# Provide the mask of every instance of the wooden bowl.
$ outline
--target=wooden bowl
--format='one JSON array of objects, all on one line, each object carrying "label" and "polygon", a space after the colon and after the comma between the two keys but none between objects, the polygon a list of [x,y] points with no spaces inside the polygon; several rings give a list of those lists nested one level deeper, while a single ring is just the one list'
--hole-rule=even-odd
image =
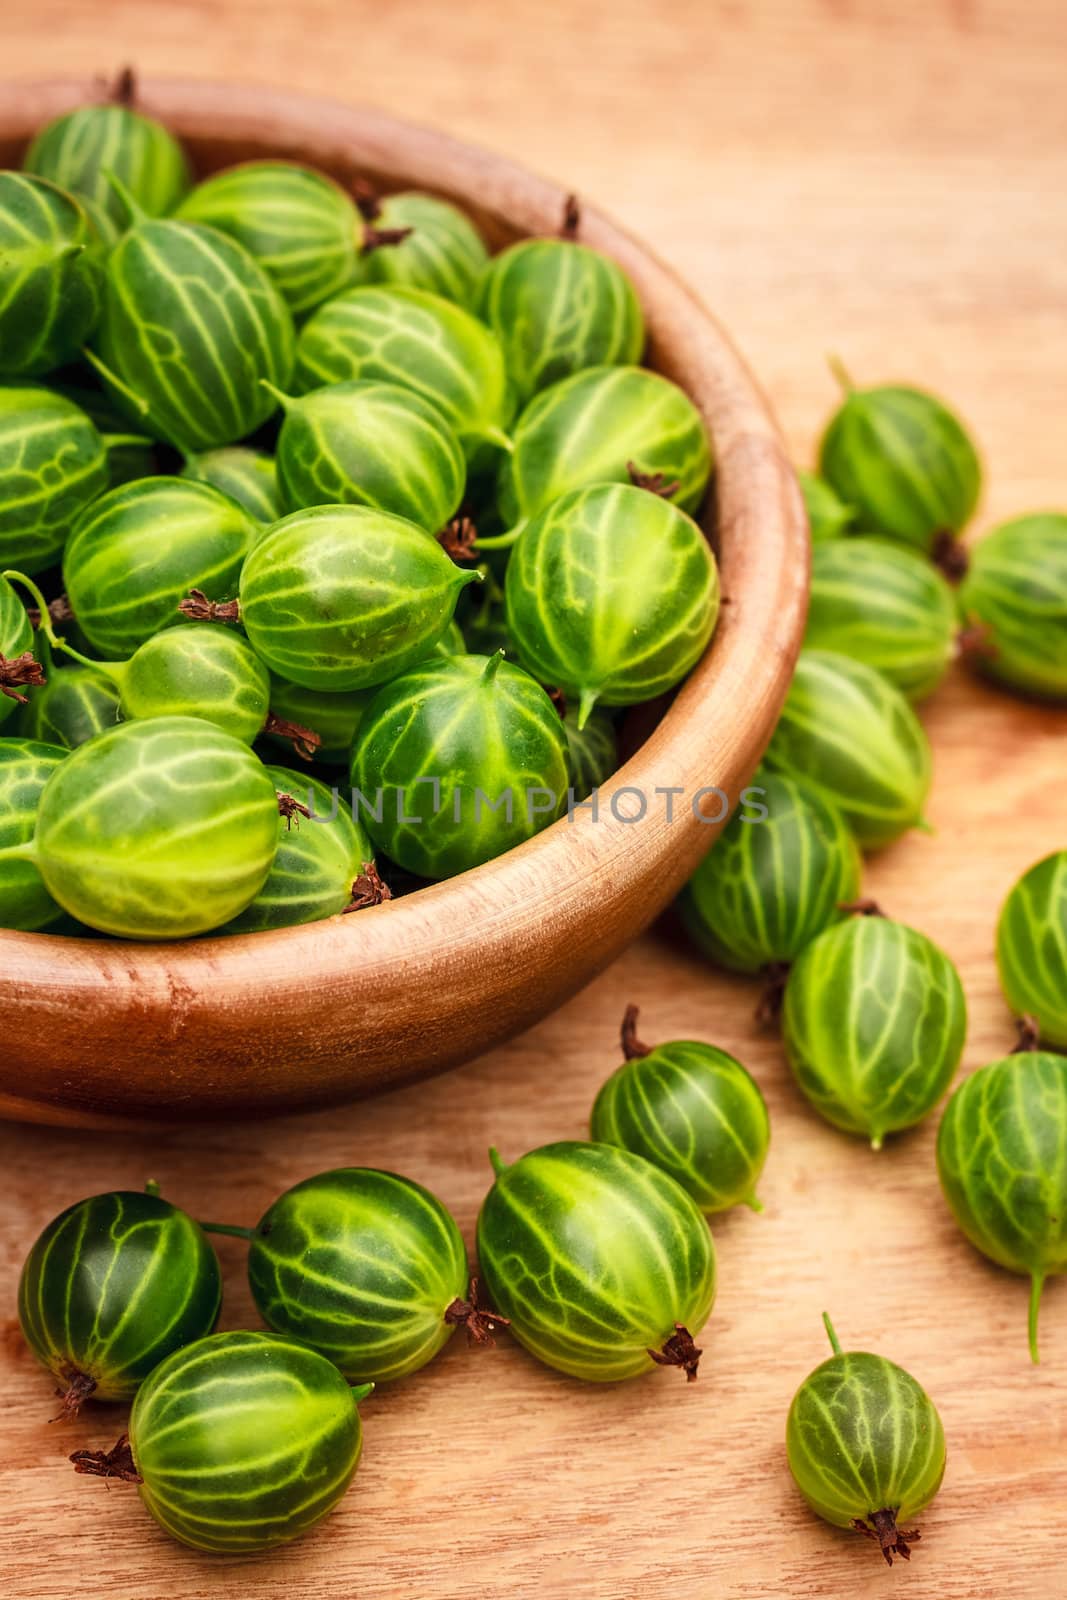
[{"label": "wooden bowl", "polygon": [[[799,492],[769,410],[743,363],[711,315],[652,253],[592,208],[583,206],[582,238],[620,261],[637,286],[649,322],[649,363],[685,387],[710,425],[717,457],[716,500],[704,522],[720,556],[724,604],[714,643],[640,748],[601,792],[599,818],[583,811],[477,871],[355,915],[276,933],[150,946],[0,931],[0,1115],[80,1126],[276,1113],[338,1102],[456,1064],[531,1025],[603,969],[670,902],[720,830],[718,797],[706,793],[694,814],[692,796],[713,785],[735,799],[757,766],[788,687],[804,624],[808,573],[807,529]],[[363,173],[385,188],[431,189],[468,207],[493,245],[558,229],[566,191],[505,160],[378,113],[302,96],[224,84],[152,80],[140,84],[138,102],[182,138],[200,172],[267,154],[302,159],[344,180]],[[5,87],[0,115],[0,166],[16,166],[30,137],[44,122],[94,96],[88,82],[34,82]],[[625,786],[648,797],[645,820],[627,822],[638,797],[613,798]],[[671,822],[660,789],[681,789]]]}]

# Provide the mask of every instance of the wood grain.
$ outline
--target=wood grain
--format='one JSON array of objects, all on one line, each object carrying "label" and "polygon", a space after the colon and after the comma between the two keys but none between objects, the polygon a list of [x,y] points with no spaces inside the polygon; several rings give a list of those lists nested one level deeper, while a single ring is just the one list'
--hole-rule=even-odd
[{"label": "wood grain", "polygon": [[[62,1435],[45,1424],[50,1393],[13,1334],[3,1342],[0,1567],[10,1600],[156,1600],[175,1593],[187,1600],[460,1600],[484,1592],[514,1600],[756,1600],[908,1593],[945,1600],[1045,1600],[1062,1590],[1061,1520],[1067,1427],[1067,1284],[1047,1288],[1039,1370],[1026,1361],[1024,1283],[987,1265],[959,1238],[936,1189],[931,1125],[872,1153],[817,1123],[791,1085],[778,1045],[752,1026],[753,988],[712,974],[661,926],[562,1010],[513,1044],[434,1082],[325,1116],[133,1137],[0,1128],[4,1209],[0,1303],[10,1316],[17,1265],[36,1230],[69,1199],[155,1174],[179,1203],[248,1222],[289,1182],[341,1161],[389,1164],[437,1188],[471,1235],[493,1141],[507,1153],[581,1131],[596,1087],[616,1062],[614,1031],[625,1001],[641,1002],[646,1035],[710,1037],[746,1059],[766,1089],[775,1129],[761,1216],[732,1215],[716,1227],[722,1283],[700,1382],[688,1388],[669,1373],[604,1392],[553,1377],[512,1347],[471,1355],[457,1342],[426,1372],[366,1408],[367,1458],[354,1490],[320,1534],[266,1562],[211,1562],[170,1545],[127,1494],[67,1477],[64,1451],[117,1433],[121,1416],[96,1412]],[[1064,503],[1067,102],[1061,87],[1067,32],[1061,6],[840,0],[671,0],[547,0],[533,12],[472,2],[443,13],[426,0],[340,7],[315,0],[287,12],[243,0],[81,5],[8,0],[4,72],[79,71],[132,56],[148,68],[322,89],[435,122],[562,176],[659,246],[734,331],[773,398],[799,460],[807,457],[834,394],[822,357],[835,348],[861,378],[918,378],[944,390],[975,425],[990,477],[978,529],[1015,511]],[[912,836],[871,863],[867,885],[890,909],[939,939],[959,962],[972,1008],[967,1070],[1002,1052],[1012,1039],[991,959],[995,910],[1017,873],[1067,838],[1067,718],[977,686],[957,674],[924,714],[937,750],[933,837]],[[781,1445],[793,1387],[825,1355],[818,1312],[826,1306],[846,1341],[895,1356],[927,1385],[945,1417],[950,1468],[910,1567],[885,1570],[867,1547],[814,1521],[790,1487]],[[249,1315],[238,1247],[225,1243],[229,1326]]]},{"label": "wood grain", "polygon": [[[749,374],[710,314],[644,247],[586,205],[581,236],[625,266],[646,311],[649,363],[686,389],[715,442],[715,488],[701,516],[717,552],[724,602],[710,647],[629,760],[599,792],[597,812],[581,807],[515,850],[452,880],[349,916],[256,935],[151,945],[0,931],[0,1031],[7,1044],[6,1071],[0,1071],[0,1113],[77,1124],[308,1110],[465,1060],[536,1021],[603,968],[672,900],[716,836],[759,761],[784,699],[804,626],[809,548],[801,500],[778,433]],[[185,141],[195,168],[206,172],[242,159],[281,155],[308,160],[343,180],[359,174],[386,188],[418,187],[463,201],[495,243],[558,230],[567,191],[499,157],[384,116],[302,95],[139,75],[137,100]],[[91,81],[9,86],[0,113],[0,160],[17,160],[36,127],[85,100]],[[178,1055],[180,1071],[160,1072],[160,1059]],[[75,1054],[81,1070],[72,1081],[65,1064]]]}]

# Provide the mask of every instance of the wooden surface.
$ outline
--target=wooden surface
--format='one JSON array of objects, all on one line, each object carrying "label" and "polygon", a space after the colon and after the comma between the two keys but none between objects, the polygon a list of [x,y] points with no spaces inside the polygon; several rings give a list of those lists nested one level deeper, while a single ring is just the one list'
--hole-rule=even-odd
[{"label": "wooden surface", "polygon": [[[366,1406],[366,1460],[350,1497],[316,1536],[267,1560],[236,1563],[197,1557],[169,1543],[127,1491],[67,1477],[65,1451],[108,1442],[122,1418],[101,1410],[72,1428],[48,1427],[49,1389],[12,1334],[3,1344],[0,1570],[9,1600],[162,1600],[461,1600],[486,1593],[509,1600],[747,1600],[902,1593],[945,1600],[1045,1600],[1061,1591],[1067,1400],[1067,1283],[1046,1290],[1039,1370],[1026,1360],[1024,1283],[985,1264],[957,1235],[935,1185],[932,1124],[874,1154],[819,1124],[793,1090],[776,1044],[753,1028],[754,988],[713,976],[666,931],[648,937],[562,1011],[517,1042],[433,1083],[327,1116],[139,1138],[0,1128],[4,1214],[0,1306],[11,1316],[16,1268],[35,1231],[68,1200],[155,1174],[177,1203],[246,1223],[295,1178],[343,1161],[391,1165],[433,1186],[454,1208],[468,1236],[488,1178],[487,1143],[511,1155],[547,1139],[580,1134],[595,1088],[616,1062],[614,1027],[627,999],[641,1003],[644,1035],[710,1037],[749,1062],[768,1096],[775,1131],[760,1215],[734,1214],[716,1226],[721,1284],[700,1382],[688,1388],[670,1371],[616,1390],[584,1388],[540,1369],[516,1348],[469,1354],[458,1340],[426,1372]],[[656,244],[717,309],[760,374],[799,457],[806,455],[834,395],[823,354],[836,349],[860,378],[920,379],[948,393],[976,428],[991,471],[978,528],[1015,511],[1066,503],[1067,100],[1062,85],[1067,26],[1056,0],[926,3],[555,0],[525,12],[485,3],[262,7],[250,0],[82,5],[10,0],[4,18],[4,72],[79,71],[133,57],[148,67],[363,94],[561,174]],[[913,836],[871,864],[867,885],[893,911],[940,939],[960,964],[972,1010],[967,1070],[1002,1052],[1012,1040],[990,953],[997,905],[1020,869],[1067,839],[1066,720],[955,678],[926,712],[937,755],[933,837]],[[949,1471],[909,1568],[884,1569],[870,1546],[815,1522],[790,1486],[781,1442],[792,1390],[825,1353],[818,1312],[826,1306],[846,1343],[882,1350],[914,1371],[939,1404],[949,1440]],[[239,1247],[224,1241],[230,1326],[247,1316]]]},{"label": "wooden surface", "polygon": [[[586,206],[581,235],[625,266],[646,310],[649,363],[682,385],[700,410],[716,444],[716,483],[702,514],[718,552],[723,604],[711,645],[632,758],[601,789],[597,816],[583,808],[509,853],[455,879],[349,916],[269,933],[148,946],[0,931],[0,1030],[7,1056],[0,1066],[0,1113],[72,1126],[150,1118],[164,1121],[272,1110],[307,1111],[468,1059],[536,1022],[600,971],[670,903],[695,868],[755,769],[784,700],[802,635],[807,596],[808,550],[802,503],[781,439],[751,376],[707,312],[643,247]],[[359,174],[387,187],[420,187],[474,202],[476,219],[494,244],[557,230],[567,191],[493,155],[371,112],[285,93],[154,78],[142,71],[137,98],[185,139],[194,165],[205,172],[242,158],[287,154],[320,164],[340,179]],[[81,81],[10,89],[0,110],[0,158],[18,159],[35,128],[78,103],[92,85]],[[180,1072],[160,1073],[160,1057],[180,1047]],[[673,815],[659,797],[672,786],[681,796]]]}]

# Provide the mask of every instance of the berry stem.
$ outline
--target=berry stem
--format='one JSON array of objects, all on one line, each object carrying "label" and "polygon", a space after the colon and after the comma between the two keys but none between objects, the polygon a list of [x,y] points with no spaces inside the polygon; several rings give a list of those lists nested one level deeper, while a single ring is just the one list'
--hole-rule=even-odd
[{"label": "berry stem", "polygon": [[1045,1274],[1036,1271],[1031,1274],[1031,1289],[1029,1305],[1028,1330],[1030,1355],[1033,1364],[1039,1364],[1040,1360],[1038,1345],[1038,1322],[1040,1305],[1045,1279]]},{"label": "berry stem", "polygon": [[223,1224],[201,1221],[199,1225],[204,1232],[213,1234],[230,1236],[243,1239],[250,1242],[255,1238],[255,1230],[235,1225]]},{"label": "berry stem", "polygon": [[629,1004],[626,1008],[620,1031],[622,1051],[626,1061],[643,1058],[651,1053],[651,1047],[644,1043],[637,1037],[636,1030],[639,1008],[633,1004]]},{"label": "berry stem", "polygon": [[841,1355],[841,1348],[835,1330],[828,1313],[824,1311],[822,1317],[824,1324],[832,1349],[834,1355]]}]

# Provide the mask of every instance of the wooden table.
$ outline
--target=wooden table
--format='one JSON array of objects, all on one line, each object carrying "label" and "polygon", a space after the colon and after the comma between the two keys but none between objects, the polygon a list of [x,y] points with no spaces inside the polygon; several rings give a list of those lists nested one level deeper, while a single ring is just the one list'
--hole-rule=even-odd
[{"label": "wooden table", "polygon": [[[875,1154],[818,1123],[792,1086],[777,1043],[753,1025],[754,988],[714,975],[667,930],[643,941],[583,995],[521,1040],[436,1082],[328,1116],[136,1138],[1,1127],[3,1329],[0,1586],[9,1600],[219,1600],[453,1600],[486,1593],[512,1600],[723,1600],[909,1592],[943,1600],[1050,1596],[1060,1588],[1067,1420],[1067,1284],[1047,1288],[1039,1370],[1026,1360],[1026,1285],[988,1266],[959,1237],[938,1195],[930,1124]],[[264,7],[257,1],[8,0],[3,25],[3,73],[77,72],[133,60],[150,69],[290,85],[378,103],[485,142],[566,178],[658,244],[731,326],[772,396],[799,460],[807,457],[835,394],[823,357],[836,350],[861,381],[897,377],[944,390],[974,426],[990,468],[979,528],[1016,511],[1066,503],[1067,25],[1058,0],[910,0],[547,0],[528,10],[469,0],[446,11],[427,0]],[[122,1415],[93,1408],[78,1425],[48,1427],[49,1385],[25,1354],[12,1316],[16,1268],[40,1226],[73,1198],[157,1176],[169,1196],[196,1212],[248,1222],[297,1178],[342,1162],[392,1166],[429,1184],[452,1206],[469,1238],[488,1178],[487,1144],[513,1155],[548,1139],[582,1135],[593,1092],[617,1060],[615,1028],[625,1001],[640,1002],[647,1036],[704,1036],[741,1055],[764,1085],[775,1129],[760,1215],[732,1214],[716,1225],[722,1287],[695,1387],[664,1371],[622,1389],[582,1387],[540,1368],[512,1345],[470,1353],[459,1338],[431,1368],[366,1406],[366,1461],[345,1504],[313,1538],[264,1560],[198,1558],[163,1537],[128,1490],[73,1478],[63,1460],[71,1447],[109,1443]],[[925,713],[937,754],[933,837],[913,836],[871,863],[867,885],[890,910],[940,940],[959,963],[972,1005],[967,1070],[1004,1052],[1013,1036],[993,973],[992,934],[999,901],[1023,867],[1067,840],[1067,716],[1026,706],[955,676]],[[828,1307],[846,1343],[881,1350],[913,1370],[939,1403],[949,1439],[949,1471],[910,1567],[889,1572],[856,1536],[832,1532],[807,1513],[786,1475],[782,1437],[791,1392],[826,1352],[818,1313]],[[249,1317],[239,1244],[220,1241],[228,1280],[227,1327]]]}]

